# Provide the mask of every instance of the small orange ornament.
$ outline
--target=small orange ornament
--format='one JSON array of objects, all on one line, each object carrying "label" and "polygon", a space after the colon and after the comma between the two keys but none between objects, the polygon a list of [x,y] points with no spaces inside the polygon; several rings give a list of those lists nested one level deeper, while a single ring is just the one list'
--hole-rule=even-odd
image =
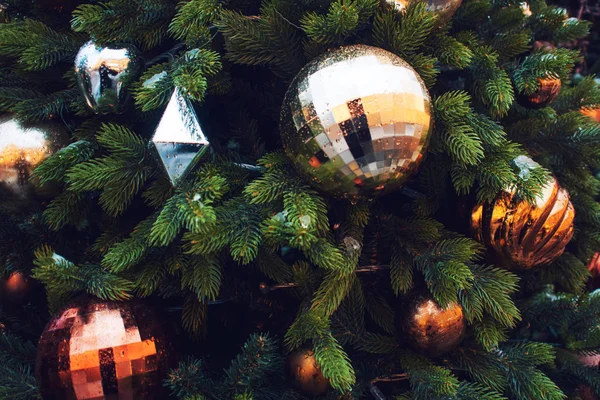
[{"label": "small orange ornament", "polygon": [[430,295],[419,294],[402,303],[398,321],[399,331],[403,332],[408,343],[414,348],[432,357],[438,356],[449,351],[459,344],[462,339],[465,328],[465,319],[462,307],[458,303],[453,303],[444,308],[440,307]]},{"label": "small orange ornament", "polygon": [[589,262],[587,266],[589,273],[590,271],[591,277],[588,282],[588,288],[592,291],[600,288],[600,253],[596,252]]},{"label": "small orange ornament", "polygon": [[324,395],[331,387],[329,379],[324,377],[320,368],[317,364],[313,349],[302,348],[290,354],[288,358],[288,366],[289,372],[295,383],[297,390],[305,395],[314,396]]},{"label": "small orange ornament", "polygon": [[33,282],[23,273],[18,271],[13,273],[6,279],[0,282],[0,298],[3,303],[18,303],[22,301],[31,290],[33,287]]},{"label": "small orange ornament", "polygon": [[512,191],[502,191],[492,203],[479,204],[474,208],[471,218],[471,227],[476,239],[494,251],[500,262],[508,268],[518,268],[527,269],[537,266],[551,263],[563,253],[566,246],[573,236],[575,211],[567,191],[559,186],[558,182],[554,178],[544,187],[541,194],[536,200],[535,204],[530,204],[516,197]]},{"label": "small orange ornament", "polygon": [[521,95],[518,97],[519,101],[523,106],[536,109],[548,106],[552,102],[557,98],[560,93],[562,84],[560,78],[550,77],[538,78],[539,85],[537,90],[532,95]]},{"label": "small orange ornament", "polygon": [[583,114],[593,119],[597,122],[600,123],[600,107],[596,108],[582,108],[581,110],[582,114]]}]

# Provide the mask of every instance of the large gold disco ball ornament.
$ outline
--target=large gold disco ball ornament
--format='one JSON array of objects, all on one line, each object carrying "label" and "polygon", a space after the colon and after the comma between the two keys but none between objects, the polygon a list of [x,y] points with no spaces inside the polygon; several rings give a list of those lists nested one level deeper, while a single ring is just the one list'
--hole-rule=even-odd
[{"label": "large gold disco ball ornament", "polygon": [[313,185],[335,196],[352,198],[367,197],[397,189],[415,172],[427,148],[433,125],[431,98],[422,80],[409,64],[396,55],[378,48],[361,45],[355,45],[340,48],[316,58],[303,68],[290,85],[283,104],[281,118],[281,133],[286,152],[299,172],[310,180]]}]

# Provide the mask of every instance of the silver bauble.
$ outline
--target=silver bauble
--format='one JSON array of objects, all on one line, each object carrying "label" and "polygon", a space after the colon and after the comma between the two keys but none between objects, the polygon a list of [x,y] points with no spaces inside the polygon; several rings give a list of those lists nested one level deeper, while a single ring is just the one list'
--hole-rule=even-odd
[{"label": "silver bauble", "polygon": [[[49,122],[32,126],[25,126],[13,117],[0,118],[0,200],[4,206],[4,201],[9,197],[16,199],[23,199],[32,195],[34,187],[29,178],[34,169],[44,160],[68,143],[68,135],[62,125]],[[44,193],[37,188],[34,193],[38,195]]]},{"label": "silver bauble", "polygon": [[[442,24],[448,22],[460,6],[463,0],[427,0],[426,10],[438,14],[438,23]],[[409,5],[410,0],[383,0],[388,4],[394,7],[396,11],[403,13]]]},{"label": "silver bauble", "polygon": [[98,46],[93,41],[89,41],[80,48],[75,60],[75,70],[78,83],[89,107],[97,114],[118,113],[123,111],[123,106],[127,97],[126,89],[133,81],[137,79],[141,70],[141,64],[134,46]]},{"label": "silver bauble", "polygon": [[368,197],[393,190],[401,186],[416,170],[427,148],[433,125],[431,98],[422,80],[409,64],[396,55],[378,48],[361,45],[355,45],[340,48],[316,58],[303,68],[291,84],[283,103],[281,118],[281,133],[286,152],[301,174],[305,175],[315,186],[333,195],[351,198]]}]

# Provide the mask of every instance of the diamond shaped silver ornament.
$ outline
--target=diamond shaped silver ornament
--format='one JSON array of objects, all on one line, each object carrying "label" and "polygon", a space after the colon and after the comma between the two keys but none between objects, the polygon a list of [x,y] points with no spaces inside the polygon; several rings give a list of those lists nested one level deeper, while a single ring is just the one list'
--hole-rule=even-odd
[{"label": "diamond shaped silver ornament", "polygon": [[199,160],[208,148],[209,143],[202,130],[195,112],[189,100],[185,98],[179,89],[175,88],[174,92],[156,129],[152,140],[157,151],[159,160],[167,174],[173,187],[179,185],[194,168]]}]

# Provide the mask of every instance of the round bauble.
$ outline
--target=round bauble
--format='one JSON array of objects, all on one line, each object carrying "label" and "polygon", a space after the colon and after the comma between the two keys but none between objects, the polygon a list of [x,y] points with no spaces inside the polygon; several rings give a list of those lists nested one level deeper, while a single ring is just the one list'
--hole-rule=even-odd
[{"label": "round bauble", "polygon": [[401,308],[398,312],[398,328],[409,345],[415,349],[431,357],[439,356],[451,350],[462,341],[466,325],[462,307],[456,303],[452,303],[445,308],[440,307],[429,294],[416,294],[399,304]]},{"label": "round bauble", "polygon": [[[427,0],[426,5],[427,11],[435,13],[438,17],[438,24],[443,24],[450,20],[461,4],[463,0]],[[395,10],[399,12],[404,13],[410,2],[410,0],[383,0],[388,4],[394,7]]]},{"label": "round bauble", "polygon": [[297,390],[302,393],[309,396],[317,396],[324,395],[331,387],[329,380],[323,376],[320,368],[317,363],[313,350],[308,348],[302,348],[295,351],[288,356],[287,364],[289,373],[293,380]]},{"label": "round bauble", "polygon": [[550,77],[538,78],[539,85],[537,90],[533,93],[529,95],[525,94],[521,94],[516,98],[520,104],[526,107],[536,109],[546,107],[551,103],[559,96],[562,84],[560,78]]},{"label": "round bauble", "polygon": [[600,354],[580,354],[576,355],[577,360],[583,365],[587,367],[598,369],[600,369]]},{"label": "round bauble", "polygon": [[587,284],[589,290],[592,291],[600,288],[600,253],[596,252],[590,260],[587,266],[589,272],[591,276]]},{"label": "round bauble", "polygon": [[591,118],[597,122],[600,123],[600,107],[596,108],[582,108],[581,111],[582,114],[590,118]]},{"label": "round bauble", "polygon": [[[47,123],[30,126],[24,125],[13,117],[0,118],[0,199],[5,199],[9,196],[23,198],[31,196],[35,186],[30,181],[30,176],[34,169],[44,160],[68,143],[68,135],[63,126],[57,123]],[[36,194],[42,194],[43,190],[36,188]]]},{"label": "round bauble", "polygon": [[533,13],[528,2],[524,1],[523,0],[520,4],[520,7],[522,11],[524,16],[527,18],[531,17],[533,14]]},{"label": "round bauble", "polygon": [[421,78],[403,59],[389,52],[373,47],[357,45],[343,47],[316,58],[303,68],[293,81],[285,97],[281,117],[281,132],[285,149],[298,171],[305,176],[317,187],[333,195],[350,198],[367,197],[391,191],[401,186],[417,169],[427,148],[433,125],[431,98]]},{"label": "round bauble", "polygon": [[21,271],[11,273],[7,278],[0,281],[0,299],[3,305],[12,304],[20,304],[27,296],[31,291],[34,286],[34,281]]},{"label": "round bauble", "polygon": [[123,111],[124,105],[127,99],[127,89],[133,81],[137,79],[141,70],[141,63],[133,46],[121,46],[117,45],[101,46],[90,40],[80,48],[75,60],[75,71],[78,84],[89,107],[97,114],[119,113]]},{"label": "round bauble", "polygon": [[123,303],[88,299],[81,299],[57,314],[47,325],[40,338],[37,351],[36,374],[41,395],[45,399],[160,399],[166,397],[162,389],[163,380],[172,365],[173,358],[163,320],[145,304],[134,302]]},{"label": "round bauble", "polygon": [[[567,191],[561,187],[555,179],[551,178],[534,204],[530,204],[516,196],[513,190],[503,190],[493,202],[478,204],[474,209],[471,216],[471,228],[476,239],[492,251],[498,262],[508,268],[527,269],[537,266],[548,264],[557,259],[564,251],[566,246],[574,234],[574,224],[575,211]],[[536,165],[533,161],[526,158]]]}]

